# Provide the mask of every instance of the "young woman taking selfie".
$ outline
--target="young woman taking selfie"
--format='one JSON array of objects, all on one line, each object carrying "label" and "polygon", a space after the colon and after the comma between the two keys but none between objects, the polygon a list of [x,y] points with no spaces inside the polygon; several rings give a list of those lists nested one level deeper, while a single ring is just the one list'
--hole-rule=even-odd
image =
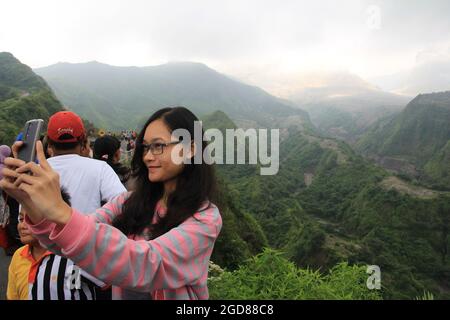
[{"label": "young woman taking selfie", "polygon": [[[0,181],[0,187],[35,214],[25,217],[30,229],[40,242],[55,253],[71,259],[84,270],[113,287],[113,299],[208,299],[207,279],[209,259],[222,226],[222,220],[217,206],[211,202],[215,188],[214,168],[203,161],[199,164],[179,164],[171,158],[172,149],[182,142],[174,139],[172,132],[177,129],[185,129],[194,137],[194,122],[199,120],[188,109],[181,107],[160,109],[149,118],[137,139],[136,150],[132,162],[133,177],[136,181],[135,191],[120,195],[90,215],[84,215],[71,208],[61,199],[58,175],[51,168],[45,158],[41,143],[37,142],[37,154],[40,165],[11,158],[5,159],[4,179]],[[179,150],[179,156],[185,159],[194,157],[197,152],[202,154],[207,144],[197,145],[192,140],[185,149]],[[15,152],[20,147],[20,143],[15,143]]]}]

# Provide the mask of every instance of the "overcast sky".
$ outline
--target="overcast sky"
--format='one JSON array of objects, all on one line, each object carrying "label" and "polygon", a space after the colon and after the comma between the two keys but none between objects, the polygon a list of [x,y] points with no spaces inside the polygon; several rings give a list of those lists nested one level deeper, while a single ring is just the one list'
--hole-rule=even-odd
[{"label": "overcast sky", "polygon": [[95,60],[113,65],[130,66],[148,66],[175,60],[203,62],[219,71],[234,75],[256,74],[265,72],[348,71],[367,78],[389,74],[410,68],[422,60],[450,57],[450,0],[367,0],[265,1],[224,1],[206,0],[202,1],[98,0],[0,0],[0,51],[9,51],[24,63],[34,67],[40,67],[59,62],[83,62]]}]

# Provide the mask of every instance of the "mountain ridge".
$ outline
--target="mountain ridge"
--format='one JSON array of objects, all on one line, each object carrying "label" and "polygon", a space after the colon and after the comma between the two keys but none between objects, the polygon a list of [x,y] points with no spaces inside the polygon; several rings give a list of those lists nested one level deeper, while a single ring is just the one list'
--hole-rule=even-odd
[{"label": "mountain ridge", "polygon": [[[157,66],[141,67],[117,67],[95,62],[80,64],[74,64],[62,63],[42,68],[35,69],[50,85],[61,100],[81,115],[91,119],[98,125],[121,129],[131,125],[136,127],[143,123],[151,112],[163,107],[181,105],[188,107],[199,116],[210,113],[215,110],[223,110],[236,122],[242,121],[243,124],[250,119],[255,121],[248,126],[255,125],[266,127],[272,127],[284,121],[273,122],[274,117],[283,120],[287,120],[291,117],[300,117],[307,127],[312,127],[308,114],[304,111],[289,105],[284,101],[269,94],[260,88],[242,83],[218,72],[201,63],[191,62],[173,62]],[[99,118],[99,113],[103,114],[105,119]]]},{"label": "mountain ridge", "polygon": [[31,68],[23,64],[10,53],[2,52],[0,55],[0,142],[7,144],[12,144],[16,136],[23,128],[26,121],[36,118],[42,118],[45,122],[54,113],[63,109],[61,104],[55,96],[50,88],[43,79],[34,73]]}]

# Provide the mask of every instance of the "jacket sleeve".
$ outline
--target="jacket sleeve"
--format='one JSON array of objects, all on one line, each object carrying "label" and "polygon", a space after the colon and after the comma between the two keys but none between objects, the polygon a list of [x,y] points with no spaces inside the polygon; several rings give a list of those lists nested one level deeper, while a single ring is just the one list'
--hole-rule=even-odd
[{"label": "jacket sleeve", "polygon": [[163,235],[153,240],[147,241],[137,241],[127,238],[122,232],[106,223],[99,222],[94,216],[85,216],[73,210],[71,219],[61,230],[54,226],[46,236],[48,241],[53,242],[61,249],[62,255],[73,260],[76,264],[92,275],[106,283],[137,291],[150,292],[156,289],[175,289],[187,285],[194,285],[207,276],[208,264],[213,247],[222,226],[222,220],[217,207],[213,206],[201,212],[198,212],[192,217]]},{"label": "jacket sleeve", "polygon": [[[54,230],[58,228],[56,224],[47,220],[43,220],[37,224],[33,225],[28,216],[25,216],[25,222],[29,227],[33,234],[39,241],[43,246],[54,253],[58,255],[63,255],[59,246],[48,238],[49,234]],[[123,205],[125,201],[131,193],[129,192],[125,192],[115,197],[110,201],[90,215],[93,220],[100,223],[111,224],[114,219],[117,215],[121,214]]]}]

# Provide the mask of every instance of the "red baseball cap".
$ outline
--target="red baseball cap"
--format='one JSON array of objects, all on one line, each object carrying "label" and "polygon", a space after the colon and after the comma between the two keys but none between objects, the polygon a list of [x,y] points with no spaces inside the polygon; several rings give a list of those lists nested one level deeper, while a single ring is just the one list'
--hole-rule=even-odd
[{"label": "red baseball cap", "polygon": [[[76,114],[72,112],[68,111],[61,111],[52,115],[49,119],[47,131],[47,135],[49,139],[55,142],[64,143],[68,143],[80,141],[85,135],[85,129],[82,121],[80,117]],[[65,135],[63,139],[60,138]]]}]

